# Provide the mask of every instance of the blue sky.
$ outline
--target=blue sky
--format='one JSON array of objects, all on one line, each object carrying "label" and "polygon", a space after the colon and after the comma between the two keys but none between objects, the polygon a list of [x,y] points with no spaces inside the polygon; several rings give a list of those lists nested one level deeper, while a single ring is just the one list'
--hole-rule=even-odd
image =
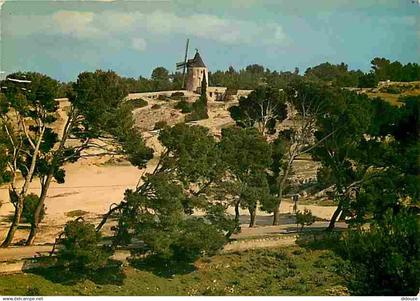
[{"label": "blue sky", "polygon": [[18,71],[38,71],[63,81],[74,80],[79,72],[100,69],[112,69],[121,75],[130,77],[149,76],[154,67],[163,66],[175,72],[175,63],[182,60],[186,37],[190,38],[190,56],[194,55],[194,48],[198,48],[210,71],[225,70],[231,65],[238,69],[254,63],[258,63],[275,70],[292,70],[297,66],[302,72],[308,67],[327,61],[334,63],[346,62],[353,69],[369,70],[371,58],[378,56],[406,62],[420,62],[420,4],[409,0],[234,0],[112,1],[30,1],[6,0],[1,9],[1,69],[8,73]]}]

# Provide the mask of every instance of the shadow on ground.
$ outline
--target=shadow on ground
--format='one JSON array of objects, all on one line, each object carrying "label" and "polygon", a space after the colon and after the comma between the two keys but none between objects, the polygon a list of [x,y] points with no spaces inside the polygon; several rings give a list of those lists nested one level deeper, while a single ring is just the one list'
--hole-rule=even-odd
[{"label": "shadow on ground", "polygon": [[188,274],[196,270],[194,264],[190,262],[185,261],[173,260],[164,260],[158,257],[154,256],[149,256],[139,259],[134,259],[130,260],[130,264],[135,268],[141,270],[150,272],[157,276],[167,278],[171,278],[175,275],[183,275]]},{"label": "shadow on ground", "polygon": [[110,260],[107,267],[95,271],[89,272],[75,271],[69,270],[63,267],[57,267],[43,268],[31,270],[31,273],[37,275],[41,276],[50,281],[54,283],[57,283],[65,285],[73,285],[77,283],[85,280],[89,280],[97,284],[106,285],[104,284],[122,285],[124,280],[126,277],[121,267],[121,262],[113,260]]}]

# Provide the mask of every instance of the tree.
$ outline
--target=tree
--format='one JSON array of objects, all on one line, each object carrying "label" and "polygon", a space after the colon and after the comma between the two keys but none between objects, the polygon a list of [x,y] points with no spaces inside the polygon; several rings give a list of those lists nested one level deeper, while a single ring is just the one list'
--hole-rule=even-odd
[{"label": "tree", "polygon": [[358,71],[348,70],[348,65],[343,63],[334,65],[327,62],[321,64],[314,67],[308,68],[305,72],[305,77],[309,79],[313,79],[320,80],[330,83],[336,86],[343,87],[355,87],[358,85],[359,77],[363,74],[359,69]]},{"label": "tree", "polygon": [[[27,240],[28,245],[33,243],[44,211],[44,204],[50,184],[53,178],[59,183],[64,183],[65,173],[62,167],[66,163],[75,161],[85,155],[84,151],[89,148],[94,148],[102,150],[96,155],[111,154],[127,154],[130,149],[129,162],[141,167],[152,155],[151,149],[145,146],[140,134],[133,126],[130,106],[123,101],[126,94],[125,86],[122,80],[113,72],[97,71],[93,73],[87,72],[80,74],[77,82],[72,84],[72,89],[67,90],[70,104],[66,119],[62,128],[53,127],[59,105],[55,99],[57,88],[57,82],[46,76],[36,73],[16,74],[2,84],[6,92],[1,103],[1,116],[3,128],[1,144],[8,154],[8,164],[11,175],[10,188],[11,201],[15,206],[15,217],[3,246],[8,246],[12,241],[14,233],[20,221],[29,185],[34,180],[39,180],[41,189],[38,202],[34,209],[30,233]],[[17,187],[16,182],[17,173],[22,173],[26,179],[21,187]],[[26,83],[27,87],[22,87],[22,83]]]},{"label": "tree", "polygon": [[312,214],[311,210],[305,208],[303,212],[302,213],[299,209],[296,213],[296,224],[300,225],[301,227],[300,231],[302,231],[304,227],[304,226],[308,226],[314,223],[315,222],[315,218]]},{"label": "tree", "polygon": [[378,82],[378,80],[375,74],[375,73],[372,72],[361,75],[359,78],[359,82],[358,87],[361,88],[373,88],[377,86]]},{"label": "tree", "polygon": [[352,230],[346,233],[344,240],[340,245],[341,252],[344,258],[348,260],[347,270],[349,271],[349,288],[352,294],[359,295],[410,295],[412,296],[417,294],[419,289],[420,281],[418,274],[420,267],[420,254],[419,250],[420,244],[420,226],[418,216],[411,214],[406,211],[402,211],[395,215],[388,211],[383,221],[372,223],[369,229],[361,230]]},{"label": "tree", "polygon": [[373,175],[370,180],[362,182],[358,188],[357,193],[351,205],[354,217],[351,221],[353,225],[359,226],[373,221],[381,222],[390,208],[395,214],[402,210],[415,210],[419,207],[420,185],[418,174],[418,159],[420,155],[420,151],[418,139],[419,129],[414,124],[419,124],[420,106],[420,97],[413,97],[400,107],[395,107],[382,100],[378,99],[372,102],[373,114],[371,125],[368,132],[371,139],[363,142],[360,147],[363,155],[358,157],[358,164],[370,165],[370,170]]},{"label": "tree", "polygon": [[[27,242],[28,245],[33,243],[38,229],[39,221],[39,215],[43,208],[45,200],[52,178],[59,178],[60,182],[64,182],[64,173],[61,168],[66,162],[74,162],[83,156],[90,156],[83,152],[94,147],[97,151],[96,156],[111,154],[123,155],[134,165],[138,167],[144,167],[146,163],[152,156],[152,150],[145,145],[140,133],[134,126],[130,105],[123,102],[127,93],[123,81],[118,75],[111,71],[104,72],[99,70],[95,72],[85,72],[80,74],[77,81],[73,84],[72,91],[68,94],[70,105],[65,126],[55,149],[42,158],[38,173],[41,183],[40,201],[34,214],[35,222],[32,226]],[[70,147],[67,143],[69,140],[74,141]]]},{"label": "tree", "polygon": [[[52,123],[56,120],[55,114],[58,108],[58,104],[55,98],[58,88],[58,82],[44,75],[36,73],[16,73],[10,75],[1,83],[5,97],[1,97],[1,114],[0,116],[3,128],[2,147],[9,154],[7,164],[9,169],[10,175],[9,193],[11,201],[15,208],[14,216],[6,238],[2,244],[2,248],[9,246],[13,239],[16,230],[20,222],[24,206],[24,202],[28,192],[29,186],[36,173],[37,164],[40,158],[40,153],[48,152],[56,140],[56,135],[52,127]],[[17,187],[17,178],[20,173],[24,179],[21,187]]]},{"label": "tree", "polygon": [[[153,172],[144,176],[141,183],[135,190],[127,190],[123,201],[108,212],[97,228],[98,232],[112,213],[119,215],[114,240],[114,246],[126,244],[135,239],[139,239],[145,242],[146,248],[139,252],[149,252],[153,255],[166,259],[190,260],[204,253],[212,253],[222,247],[234,229],[234,223],[226,214],[226,205],[221,202],[210,202],[205,194],[222,175],[224,170],[217,144],[213,136],[203,127],[178,124],[171,128],[167,127],[160,132],[159,139],[163,146],[164,151],[160,154],[160,158]],[[197,210],[204,212],[204,216],[198,217],[192,215]],[[204,232],[209,239],[203,239]]]},{"label": "tree", "polygon": [[237,127],[222,129],[222,137],[220,145],[223,162],[227,164],[229,175],[227,179],[231,184],[229,192],[233,196],[233,203],[235,207],[235,220],[239,223],[239,207],[248,208],[250,215],[250,227],[254,227],[256,220],[256,211],[258,202],[264,203],[270,196],[266,173],[271,164],[271,150],[270,146],[263,136],[254,128],[244,129]]},{"label": "tree", "polygon": [[[369,164],[357,164],[357,160],[361,155],[361,151],[360,146],[366,138],[365,136],[371,123],[372,113],[369,100],[366,96],[347,91],[336,91],[334,102],[330,103],[326,109],[324,114],[319,115],[317,119],[316,146],[311,153],[315,159],[321,161],[322,167],[318,174],[320,176],[325,176],[322,180],[325,184],[332,187],[335,201],[337,202],[337,208],[331,219],[328,229],[333,229],[336,221],[340,214],[348,212],[351,200],[355,190],[361,182],[368,180],[371,176]],[[328,135],[328,139],[324,138]]]},{"label": "tree", "polygon": [[253,91],[246,97],[241,97],[239,101],[239,105],[230,107],[229,109],[231,117],[235,120],[237,125],[243,127],[256,127],[260,133],[264,136],[275,133],[275,127],[277,122],[280,122],[286,118],[287,114],[286,106],[284,96],[279,90],[269,87],[259,87]]},{"label": "tree", "polygon": [[315,84],[311,82],[298,80],[291,83],[286,87],[285,91],[289,108],[289,112],[291,124],[290,128],[281,131],[272,145],[273,151],[273,164],[271,169],[273,173],[270,179],[272,193],[277,195],[277,198],[271,200],[274,202],[265,205],[266,209],[273,212],[273,225],[277,225],[279,221],[279,210],[283,195],[287,189],[289,184],[289,178],[293,169],[293,164],[298,157],[311,151],[316,145],[329,138],[332,133],[323,133],[326,135],[315,142],[314,135],[317,128],[317,121],[320,116],[325,113],[325,108],[334,98],[333,89],[324,85]]},{"label": "tree", "polygon": [[169,90],[170,85],[171,87],[169,72],[166,68],[162,67],[156,67],[152,72],[151,76],[153,91],[160,91]]},{"label": "tree", "polygon": [[101,234],[95,231],[94,225],[81,220],[76,220],[67,222],[64,229],[64,237],[61,242],[62,246],[57,253],[58,265],[63,266],[67,269],[74,271],[86,273],[87,272],[95,271],[106,266],[109,257],[112,253],[103,246],[101,244]]}]

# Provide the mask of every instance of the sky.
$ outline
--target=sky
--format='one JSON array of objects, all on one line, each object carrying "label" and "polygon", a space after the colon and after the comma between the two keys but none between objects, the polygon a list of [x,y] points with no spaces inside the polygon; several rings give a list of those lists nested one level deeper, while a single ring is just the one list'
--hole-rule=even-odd
[{"label": "sky", "polygon": [[324,62],[337,63],[345,62],[352,69],[369,70],[371,58],[384,57],[404,63],[413,62],[420,63],[420,0],[224,0],[122,1],[42,1],[0,0],[3,4],[1,8],[1,69],[5,74],[18,71],[37,71],[62,81],[74,81],[80,72],[101,69],[111,69],[123,76],[130,77],[149,76],[155,67],[162,66],[174,73],[176,63],[183,60],[186,38],[190,39],[189,57],[193,56],[197,48],[210,71],[225,70],[230,66],[239,69],[251,64],[257,63],[273,70],[283,71],[292,70],[297,66],[302,73],[307,68]]}]

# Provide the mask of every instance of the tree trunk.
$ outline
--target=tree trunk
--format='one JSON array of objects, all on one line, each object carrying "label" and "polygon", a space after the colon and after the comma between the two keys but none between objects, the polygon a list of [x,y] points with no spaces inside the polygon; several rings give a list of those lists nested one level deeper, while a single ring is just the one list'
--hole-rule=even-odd
[{"label": "tree trunk", "polygon": [[32,245],[35,239],[38,229],[39,223],[41,222],[40,217],[41,217],[41,213],[44,207],[45,201],[50,184],[52,180],[55,167],[56,167],[57,161],[63,150],[65,145],[65,143],[72,128],[75,115],[75,110],[73,106],[72,108],[63,130],[63,135],[60,142],[58,149],[53,160],[46,179],[44,184],[42,185],[42,189],[39,201],[34,213],[34,222],[31,226],[31,230],[26,242],[26,246]]},{"label": "tree trunk", "polygon": [[281,186],[279,189],[278,202],[275,207],[273,213],[273,221],[272,225],[275,226],[275,225],[279,225],[280,211],[280,207],[282,199],[283,190],[282,183]]},{"label": "tree trunk", "polygon": [[249,227],[254,227],[256,224],[256,205],[255,207],[251,207],[248,209],[250,214],[250,220]]},{"label": "tree trunk", "polygon": [[280,203],[282,202],[279,202],[276,206],[273,211],[273,220],[272,225],[275,226],[273,225],[278,225],[279,223],[279,215],[280,215],[279,211]]},{"label": "tree trunk", "polygon": [[235,221],[238,225],[240,222],[240,213],[239,208],[240,202],[238,201],[239,202],[235,202]]},{"label": "tree trunk", "polygon": [[46,181],[42,187],[41,196],[40,194],[39,202],[35,210],[34,215],[34,221],[31,225],[31,229],[28,237],[25,244],[28,246],[33,244],[34,241],[37,233],[38,232],[38,228],[41,221],[41,213],[44,208],[45,201],[47,194],[49,186],[53,177],[52,172],[47,175]]},{"label": "tree trunk", "polygon": [[289,160],[283,176],[279,184],[279,188],[278,203],[277,203],[273,212],[273,221],[272,225],[278,225],[279,223],[279,216],[280,206],[282,199],[284,187],[286,183],[294,158],[294,156],[292,156]]},{"label": "tree trunk", "polygon": [[329,231],[333,230],[335,226],[336,221],[342,211],[342,207],[341,203],[339,203],[337,208],[333,214],[330,221],[329,225],[326,230]]},{"label": "tree trunk", "polygon": [[18,196],[17,203],[12,223],[10,227],[6,238],[3,242],[1,246],[2,247],[7,247],[12,243],[14,235],[18,227],[20,222],[23,209],[24,198],[22,196]]}]

